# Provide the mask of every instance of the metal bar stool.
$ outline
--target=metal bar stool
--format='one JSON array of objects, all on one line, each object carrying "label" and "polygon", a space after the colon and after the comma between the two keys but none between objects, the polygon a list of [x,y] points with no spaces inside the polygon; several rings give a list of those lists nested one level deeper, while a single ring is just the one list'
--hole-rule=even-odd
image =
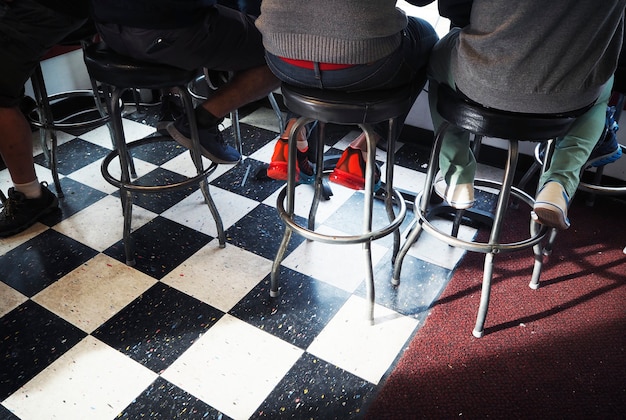
[{"label": "metal bar stool", "polygon": [[[208,176],[218,167],[214,162],[205,169],[203,165],[192,100],[186,86],[195,76],[195,72],[160,64],[142,62],[116,53],[100,44],[93,44],[85,49],[84,59],[90,74],[94,79],[102,83],[105,94],[105,101],[113,128],[113,139],[114,149],[103,161],[101,168],[104,178],[110,183],[120,189],[124,220],[124,242],[127,265],[134,265],[135,259],[131,236],[132,202],[132,193],[156,193],[184,188],[192,184],[199,185],[216,224],[220,248],[225,247],[225,235],[221,218],[208,189]],[[149,137],[126,143],[122,124],[121,109],[121,96],[127,89],[159,89],[176,87],[181,96],[191,129],[192,145],[191,156],[198,175],[177,182],[163,185],[143,186],[132,183],[130,174],[131,160],[129,152],[131,148],[154,142],[163,141],[164,137]],[[121,170],[121,179],[115,179],[107,168],[115,158],[119,159]]]},{"label": "metal bar stool", "polygon": [[[395,145],[398,129],[397,118],[407,113],[412,105],[409,89],[405,87],[389,91],[379,91],[351,93],[314,89],[306,89],[283,84],[281,89],[285,104],[293,113],[301,116],[293,126],[289,134],[288,145],[288,178],[286,186],[280,191],[277,201],[278,212],[285,225],[284,235],[272,267],[270,291],[270,296],[275,297],[279,294],[278,280],[280,265],[285,253],[293,231],[310,240],[333,244],[363,244],[366,267],[366,288],[369,305],[367,315],[370,322],[374,321],[374,285],[371,241],[394,233],[394,255],[398,252],[400,241],[399,227],[406,215],[406,205],[400,193],[393,188]],[[365,184],[363,215],[363,229],[359,234],[341,236],[321,234],[315,231],[315,218],[319,202],[323,194],[324,156],[325,127],[327,123],[359,126],[366,136],[368,157],[366,161]],[[317,121],[316,170],[315,189],[306,227],[299,225],[294,218],[296,175],[296,150],[297,134],[300,128],[313,121]],[[372,222],[375,174],[375,152],[376,142],[372,124],[383,121],[389,121],[389,132],[387,138],[387,161],[384,200],[389,224],[372,231]],[[396,215],[394,204],[399,207]]]},{"label": "metal bar stool", "polygon": [[[445,84],[439,84],[437,109],[445,121],[436,133],[423,191],[416,196],[414,209],[417,222],[396,257],[392,282],[397,285],[400,281],[402,262],[409,249],[423,230],[451,246],[462,248],[469,251],[486,253],[485,257],[481,296],[475,328],[472,333],[476,337],[482,337],[488,308],[495,255],[502,252],[513,252],[533,248],[535,262],[531,285],[538,282],[543,262],[541,243],[551,229],[532,222],[529,213],[530,232],[527,238],[515,242],[505,243],[500,242],[501,231],[504,225],[504,218],[510,196],[532,207],[535,199],[522,190],[512,185],[518,158],[518,141],[541,141],[560,137],[564,135],[575,120],[575,115],[524,114],[508,112],[485,107],[468,99]],[[437,213],[431,211],[431,198],[434,188],[435,176],[439,168],[438,159],[444,134],[451,124],[480,137],[484,136],[508,140],[508,156],[502,181],[475,179],[475,186],[495,189],[498,193],[498,198],[488,241],[484,243],[459,239],[454,234],[445,232],[435,227],[430,221]],[[553,147],[551,142],[544,162],[548,162]]]},{"label": "metal bar stool", "polygon": [[[40,129],[40,141],[43,152],[48,161],[48,166],[51,171],[57,194],[59,198],[64,197],[59,178],[57,163],[57,131],[71,132],[75,130],[89,130],[105,124],[110,120],[98,93],[98,89],[94,80],[90,77],[91,89],[80,89],[56,93],[52,95],[48,94],[42,69],[39,63],[31,76],[31,81],[35,98],[36,106],[28,115],[31,124]],[[85,25],[70,34],[57,45],[61,47],[74,47],[84,49],[91,44],[97,33],[92,21],[88,21]],[[82,108],[76,112],[66,115],[54,115],[54,104],[69,100],[78,100],[84,98],[93,104],[87,108]],[[43,58],[51,58],[53,54]],[[51,143],[48,148],[48,139]]]}]

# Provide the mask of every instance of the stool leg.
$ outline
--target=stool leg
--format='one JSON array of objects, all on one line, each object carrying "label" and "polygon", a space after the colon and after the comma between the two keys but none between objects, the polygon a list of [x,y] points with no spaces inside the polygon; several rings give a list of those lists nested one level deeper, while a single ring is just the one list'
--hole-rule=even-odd
[{"label": "stool leg", "polygon": [[429,202],[430,202],[435,176],[438,169],[438,157],[440,153],[442,140],[449,123],[444,121],[435,135],[433,146],[429,160],[429,163],[424,185],[422,192],[417,194],[415,198],[414,211],[415,223],[408,236],[398,253],[396,257],[392,279],[392,284],[396,286],[400,284],[400,279],[402,264],[405,257],[411,247],[419,237],[422,231],[422,218],[426,216]]},{"label": "stool leg", "polygon": [[[510,193],[517,164],[519,149],[517,140],[509,140],[508,158],[505,169],[502,184],[502,188],[499,194],[493,224],[490,235],[489,241],[489,245],[498,246],[505,212],[508,206]],[[493,274],[493,264],[495,255],[498,251],[494,248],[492,252],[487,253],[485,257],[481,296],[475,328],[472,333],[475,337],[479,338],[483,336],[484,332],[484,325],[486,318],[489,304],[492,278]]]},{"label": "stool leg", "polygon": [[283,130],[285,126],[285,121],[282,113],[274,95],[273,92],[270,92],[267,97],[273,110],[275,113],[277,118],[278,128],[278,133],[280,134]]},{"label": "stool leg", "polygon": [[317,135],[316,142],[317,140],[316,153],[316,173],[313,198],[309,212],[307,225],[309,230],[315,230],[315,225],[316,215],[320,200],[324,193],[323,175],[324,167],[324,146],[326,129],[326,125],[323,121],[316,124]]},{"label": "stool leg", "polygon": [[[103,83],[102,87],[105,97],[105,103],[109,117],[109,121],[107,125],[113,144],[113,149],[118,150],[117,146],[115,142],[116,134],[116,130],[113,121],[113,114],[111,114],[111,104],[113,93],[113,88]],[[129,173],[130,177],[133,179],[137,178],[136,170],[134,165],[134,161],[131,155],[129,150],[127,150],[127,158]],[[121,117],[121,111],[122,105],[118,104],[119,111]],[[117,100],[119,102],[121,96],[121,92]],[[121,125],[121,119],[120,122]],[[122,130],[123,133],[123,127]]]},{"label": "stool leg", "polygon": [[129,161],[125,138],[122,123],[120,100],[121,96],[125,89],[114,88],[110,91],[111,94],[106,103],[114,133],[113,142],[119,158],[121,173],[121,180],[120,195],[123,213],[123,238],[127,265],[131,266],[135,265],[134,245],[131,236],[132,213],[133,197],[131,192],[124,187],[124,185],[130,184]]},{"label": "stool leg", "polygon": [[240,128],[239,115],[237,108],[236,110],[232,111],[230,115],[231,119],[231,124],[233,131],[235,142],[237,150],[243,159],[242,140],[241,132]]},{"label": "stool leg", "polygon": [[[385,194],[385,200],[384,200],[389,222],[394,220],[396,216],[393,206],[393,198],[394,194],[393,185],[395,158],[395,145],[398,134],[398,126],[396,117],[389,120],[389,127],[387,140]],[[393,248],[391,261],[393,265],[400,248],[400,229],[398,228],[393,233]]]},{"label": "stool leg", "polygon": [[[40,133],[41,146],[45,156],[48,161],[48,165],[52,175],[58,197],[62,198],[64,197],[59,178],[57,160],[58,143],[56,133],[53,127],[54,119],[49,101],[41,66],[37,65],[31,78],[33,89],[38,107],[39,116],[42,127]],[[50,140],[50,148],[48,148],[48,137]]]},{"label": "stool leg", "polygon": [[[279,204],[286,198],[287,204],[285,214],[279,214],[282,217],[294,218],[294,214],[295,202],[294,204],[296,181],[296,166],[297,134],[300,128],[313,120],[301,117],[296,122],[292,127],[288,137],[288,169],[287,184],[279,195],[277,200]],[[280,266],[291,238],[292,230],[290,226],[285,222],[284,227],[285,227],[284,234],[272,266],[270,281],[270,297],[277,297],[279,294],[279,285],[278,285]],[[318,173],[316,177],[322,175]],[[280,209],[280,205],[276,206]]]},{"label": "stool leg", "polygon": [[[178,87],[180,96],[182,100],[191,130],[192,144],[192,148],[190,153],[198,175],[204,171],[200,146],[192,98],[188,90],[184,87]],[[208,179],[204,178],[199,184],[200,189],[209,208],[216,225],[218,239],[220,248],[225,248],[225,234],[222,221],[221,216],[209,191],[208,183]]]},{"label": "stool leg", "polygon": [[[540,277],[543,265],[543,257],[552,254],[552,248],[558,232],[557,229],[552,228],[547,241],[545,241],[545,245],[540,242],[533,247],[533,251],[535,260],[533,271],[529,285],[530,289],[538,289],[539,285]],[[550,139],[545,144],[543,161],[539,167],[541,169],[540,176],[546,171],[549,166],[556,143],[555,139]],[[540,226],[531,220],[531,234],[534,234]],[[539,162],[539,153],[537,148],[536,151],[536,163]],[[536,190],[537,194],[541,186],[538,185]]]},{"label": "stool leg", "polygon": [[[363,233],[368,235],[372,230],[373,205],[374,195],[375,174],[376,160],[376,136],[371,126],[367,124],[360,124],[359,126],[365,134],[367,147],[367,157],[365,173],[364,207],[363,212]],[[367,317],[372,325],[374,321],[375,293],[373,266],[371,248],[371,238],[362,244],[365,259],[366,271],[366,293],[368,304]]]}]

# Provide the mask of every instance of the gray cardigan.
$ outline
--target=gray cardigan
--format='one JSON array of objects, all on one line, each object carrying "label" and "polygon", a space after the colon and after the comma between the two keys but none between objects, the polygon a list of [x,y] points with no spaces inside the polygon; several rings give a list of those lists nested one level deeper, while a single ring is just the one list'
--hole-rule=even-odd
[{"label": "gray cardigan", "polygon": [[396,0],[263,0],[261,6],[261,14],[255,23],[263,36],[264,45],[267,51],[275,55],[288,58],[340,64],[365,64],[387,56],[398,48],[401,38],[401,31],[407,26],[407,18],[403,11],[395,7]]},{"label": "gray cardigan", "polygon": [[452,57],[452,69],[458,88],[469,97],[479,102],[496,108],[518,112],[551,113],[570,111],[585,107],[597,98],[603,86],[614,72],[622,41],[623,17],[626,0],[475,0],[471,13],[471,24],[462,30]]}]

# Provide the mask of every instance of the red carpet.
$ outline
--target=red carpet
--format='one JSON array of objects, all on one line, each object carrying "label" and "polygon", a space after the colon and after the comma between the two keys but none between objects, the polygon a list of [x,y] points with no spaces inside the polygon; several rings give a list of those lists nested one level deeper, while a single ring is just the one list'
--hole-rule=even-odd
[{"label": "red carpet", "polygon": [[[471,334],[478,306],[484,254],[468,253],[432,310],[424,325],[417,333],[367,412],[369,419],[458,418],[532,418],[537,419],[572,418],[626,418],[626,256],[622,251],[626,244],[626,202],[604,197],[597,198],[595,207],[586,207],[580,195],[570,209],[571,229],[558,235],[553,254],[546,259],[539,290],[528,288],[532,267],[532,254],[530,250],[496,256],[491,300],[484,337],[476,340]],[[509,237],[527,229],[526,214],[513,215],[505,233]]]}]

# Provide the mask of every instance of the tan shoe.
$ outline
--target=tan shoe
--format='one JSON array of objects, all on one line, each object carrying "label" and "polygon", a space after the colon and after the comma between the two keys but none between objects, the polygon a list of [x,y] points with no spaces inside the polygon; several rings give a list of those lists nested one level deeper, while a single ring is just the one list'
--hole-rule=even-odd
[{"label": "tan shoe", "polygon": [[472,183],[456,184],[457,185],[448,186],[442,174],[439,172],[435,178],[435,184],[434,188],[436,193],[440,197],[455,209],[466,209],[472,207],[474,203],[474,188]]},{"label": "tan shoe", "polygon": [[541,189],[537,195],[535,201],[531,215],[534,221],[543,225],[563,230],[568,229],[570,225],[570,221],[567,217],[567,213],[569,204],[569,198],[563,187],[560,183],[553,181],[548,181]]}]

